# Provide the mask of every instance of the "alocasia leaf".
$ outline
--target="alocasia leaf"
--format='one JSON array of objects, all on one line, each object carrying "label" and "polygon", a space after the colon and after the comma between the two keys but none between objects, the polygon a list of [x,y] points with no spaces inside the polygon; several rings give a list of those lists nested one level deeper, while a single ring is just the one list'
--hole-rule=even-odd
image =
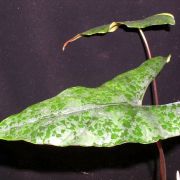
[{"label": "alocasia leaf", "polygon": [[118,145],[129,142],[144,143],[150,143],[155,142],[160,139],[164,139],[175,136],[180,135],[180,103],[176,103],[162,106],[141,106],[141,102],[147,86],[163,67],[165,63],[169,61],[170,57],[165,58],[161,57],[157,57],[147,61],[137,68],[122,74],[116,77],[110,81],[96,88],[75,87],[67,89],[55,97],[31,106],[19,113],[9,117],[0,123],[0,139],[9,140],[22,140],[36,144],[49,144],[59,146],[69,146],[73,145],[107,147]]},{"label": "alocasia leaf", "polygon": [[168,13],[160,13],[162,14],[157,14],[146,18],[141,20],[131,21],[113,22],[109,24],[104,25],[96,27],[81,33],[72,38],[66,42],[65,43],[63,47],[63,51],[68,44],[68,43],[72,42],[81,37],[86,36],[91,36],[97,34],[105,34],[116,31],[117,29],[123,25],[129,28],[135,28],[140,29],[152,26],[159,25],[164,25],[168,24],[169,25],[174,25],[175,23],[174,17],[172,14]]}]

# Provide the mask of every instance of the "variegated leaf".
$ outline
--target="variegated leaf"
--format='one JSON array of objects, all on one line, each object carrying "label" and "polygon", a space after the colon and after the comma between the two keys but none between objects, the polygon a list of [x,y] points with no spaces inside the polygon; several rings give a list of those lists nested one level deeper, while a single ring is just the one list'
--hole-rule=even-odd
[{"label": "variegated leaf", "polygon": [[36,144],[49,144],[59,146],[69,146],[73,145],[107,147],[118,145],[129,142],[140,143],[150,143],[155,142],[160,139],[165,139],[171,137],[180,135],[180,103],[176,103],[162,106],[141,106],[141,102],[148,85],[159,72],[165,64],[170,59],[169,55],[167,58],[159,57],[154,58],[147,61],[137,68],[122,74],[116,77],[110,81],[96,88],[75,87],[67,89],[55,97],[36,104],[29,107],[20,113],[10,116],[0,123],[0,139],[9,140],[22,140]]}]

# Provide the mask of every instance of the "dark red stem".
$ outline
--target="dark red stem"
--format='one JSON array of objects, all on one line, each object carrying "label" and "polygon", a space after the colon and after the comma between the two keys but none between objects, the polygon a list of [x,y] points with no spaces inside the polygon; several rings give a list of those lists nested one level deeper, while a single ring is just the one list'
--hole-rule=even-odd
[{"label": "dark red stem", "polygon": [[[167,180],[166,173],[166,165],[164,153],[162,145],[160,141],[156,142],[156,144],[159,152],[160,172],[160,179],[163,180]],[[144,44],[144,46],[146,50],[146,52],[148,59],[151,59],[152,57],[151,51],[149,47],[149,45],[145,36],[144,32],[140,29],[139,28],[139,32],[141,37]],[[158,93],[156,80],[155,79],[152,83],[153,97],[154,102],[152,103],[155,105],[159,105],[159,102]]]}]

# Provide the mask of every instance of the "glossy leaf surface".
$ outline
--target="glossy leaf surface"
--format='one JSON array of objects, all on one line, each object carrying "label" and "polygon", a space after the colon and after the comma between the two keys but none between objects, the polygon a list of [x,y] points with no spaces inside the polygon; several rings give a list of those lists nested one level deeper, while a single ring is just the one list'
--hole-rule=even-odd
[{"label": "glossy leaf surface", "polygon": [[22,140],[36,144],[49,144],[59,146],[69,146],[73,145],[107,147],[118,145],[129,142],[142,143],[150,143],[155,142],[160,139],[164,139],[175,136],[180,135],[180,104],[176,103],[172,104],[155,107],[156,106],[140,106],[147,87],[152,80],[158,74],[170,57],[165,58],[161,57],[157,57],[147,61],[137,68],[133,70],[124,73],[96,88],[74,87],[65,90],[55,97],[31,106],[19,113],[9,117],[0,123],[0,139],[9,140]]},{"label": "glossy leaf surface", "polygon": [[135,28],[139,29],[146,28],[151,26],[160,25],[166,25],[166,24],[170,25],[174,25],[175,23],[174,17],[172,14],[168,13],[160,13],[162,14],[157,14],[146,18],[141,20],[131,21],[130,21],[112,22],[112,23],[96,27],[81,33],[77,35],[69,40],[64,44],[63,49],[63,51],[68,44],[69,43],[76,40],[77,39],[83,36],[90,36],[98,34],[107,34],[107,33],[116,31],[117,29],[123,25],[129,28]]}]

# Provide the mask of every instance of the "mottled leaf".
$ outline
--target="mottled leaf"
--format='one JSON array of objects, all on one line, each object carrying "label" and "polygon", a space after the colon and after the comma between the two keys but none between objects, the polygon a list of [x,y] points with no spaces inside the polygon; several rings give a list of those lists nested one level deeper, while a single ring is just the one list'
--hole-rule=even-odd
[{"label": "mottled leaf", "polygon": [[[50,112],[41,112],[42,116],[30,118],[27,119],[27,112],[23,112],[6,120],[1,123],[0,138],[7,140],[24,140],[36,144],[49,144],[59,146],[72,146],[74,145],[87,146],[108,147],[118,145],[129,142],[138,143],[144,143],[142,144],[157,142],[158,140],[180,135],[180,103],[177,103],[160,106],[133,106],[126,103],[120,103],[118,104],[92,104],[84,106],[78,108],[73,106],[71,109],[67,109],[56,111],[52,111],[49,109],[45,109]],[[34,111],[31,106],[32,113]]]},{"label": "mottled leaf", "polygon": [[81,33],[72,38],[66,42],[65,43],[63,47],[63,51],[68,44],[69,43],[76,40],[77,39],[83,36],[91,36],[97,34],[107,34],[107,33],[116,31],[119,27],[123,25],[129,28],[135,28],[140,29],[156,25],[166,25],[166,24],[170,25],[174,25],[175,23],[174,17],[172,14],[168,13],[160,13],[162,14],[157,14],[146,18],[141,20],[131,21],[113,22],[109,24],[104,25],[96,27]]},{"label": "mottled leaf", "polygon": [[129,142],[142,143],[150,143],[155,142],[160,139],[164,139],[175,136],[180,135],[180,104],[176,103],[172,104],[155,107],[156,106],[141,106],[141,102],[146,89],[151,80],[156,76],[170,57],[165,58],[161,57],[157,57],[147,61],[137,68],[122,74],[116,77],[110,81],[96,88],[75,87],[67,89],[55,97],[31,106],[19,113],[9,117],[0,123],[0,139],[9,140],[22,140],[36,144],[49,144],[59,146],[69,146],[73,145],[107,147],[118,145]]}]

